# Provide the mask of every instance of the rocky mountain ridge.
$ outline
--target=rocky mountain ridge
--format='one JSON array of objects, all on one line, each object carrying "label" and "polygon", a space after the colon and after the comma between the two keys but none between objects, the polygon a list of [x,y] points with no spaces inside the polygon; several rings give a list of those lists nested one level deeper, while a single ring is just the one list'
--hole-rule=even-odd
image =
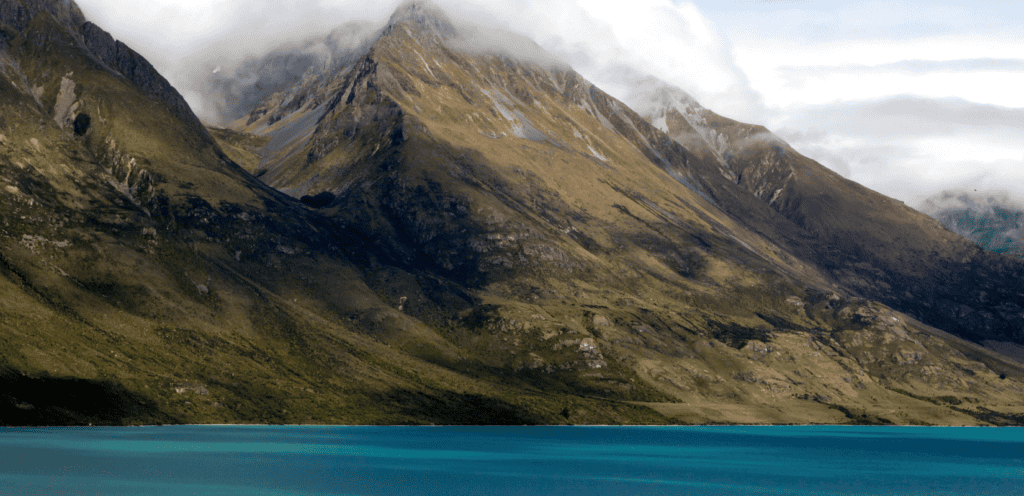
[{"label": "rocky mountain ridge", "polygon": [[[927,215],[845,179],[805,157],[763,127],[736,122],[698,106],[678,89],[666,88],[638,105],[645,108],[649,119],[667,127],[669,135],[681,142],[689,142],[695,151],[705,146],[705,156],[723,158],[725,172],[720,162],[706,166],[703,178],[709,191],[721,191],[730,181],[751,193],[784,218],[782,222],[796,228],[795,244],[773,236],[793,254],[805,250],[800,258],[825,270],[830,280],[851,293],[880,301],[966,338],[981,341],[989,338],[1020,342],[1020,327],[1013,322],[1022,302],[1012,282],[1022,275],[1018,263],[978,248]],[[720,197],[721,208],[741,218],[754,211],[749,204],[734,202],[731,197]],[[1006,281],[1000,289],[985,283],[986,289],[966,290],[981,280],[998,280]],[[755,225],[763,225],[766,221],[758,219]],[[694,135],[707,138],[695,141]]]}]

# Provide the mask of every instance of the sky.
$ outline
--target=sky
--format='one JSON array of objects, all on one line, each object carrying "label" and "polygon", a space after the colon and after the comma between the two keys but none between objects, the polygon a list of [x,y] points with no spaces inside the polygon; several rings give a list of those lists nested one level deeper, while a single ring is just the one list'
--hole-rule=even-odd
[{"label": "sky", "polygon": [[[526,35],[614,96],[628,98],[631,77],[648,73],[687,91],[706,107],[733,119],[765,125],[800,151],[846,177],[916,207],[928,196],[947,190],[1003,191],[1015,198],[1024,198],[1024,0],[984,0],[956,2],[737,0],[682,2],[667,0],[592,1],[588,0],[433,0],[451,14]],[[278,46],[317,36],[354,19],[383,23],[399,1],[314,0],[77,0],[87,17],[144,55],[179,89],[202,119],[215,120],[202,81],[216,68],[231,68],[247,56],[259,56]]]}]

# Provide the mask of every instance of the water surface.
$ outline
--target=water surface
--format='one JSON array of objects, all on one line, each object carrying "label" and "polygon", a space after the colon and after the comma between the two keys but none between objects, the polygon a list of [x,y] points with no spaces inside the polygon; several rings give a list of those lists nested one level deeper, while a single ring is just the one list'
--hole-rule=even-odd
[{"label": "water surface", "polygon": [[264,426],[175,426],[130,428],[0,428],[0,485],[7,494],[144,495],[214,494],[219,495],[433,495],[468,494],[504,495],[663,494],[866,495],[1019,494],[1024,483],[1024,428],[840,427],[293,427]]}]

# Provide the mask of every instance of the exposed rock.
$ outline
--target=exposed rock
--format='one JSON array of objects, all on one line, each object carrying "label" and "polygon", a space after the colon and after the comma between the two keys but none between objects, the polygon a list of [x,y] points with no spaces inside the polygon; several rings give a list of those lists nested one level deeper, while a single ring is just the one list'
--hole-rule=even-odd
[{"label": "exposed rock", "polygon": [[144,92],[166,102],[179,118],[188,125],[200,131],[210,142],[214,142],[179,92],[146,60],[139,54],[121,42],[116,40],[108,33],[91,22],[84,22],[80,28],[85,44],[100,61],[135,84]]},{"label": "exposed rock", "polygon": [[75,101],[76,97],[75,92],[75,82],[66,76],[61,78],[61,82],[53,112],[53,118],[57,125],[63,129],[66,125],[71,123],[74,119],[75,112],[77,108]]}]

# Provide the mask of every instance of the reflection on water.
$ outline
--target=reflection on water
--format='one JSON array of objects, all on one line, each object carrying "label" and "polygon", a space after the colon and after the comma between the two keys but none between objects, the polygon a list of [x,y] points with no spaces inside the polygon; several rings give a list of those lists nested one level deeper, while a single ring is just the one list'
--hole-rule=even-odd
[{"label": "reflection on water", "polygon": [[339,427],[175,426],[132,428],[0,428],[0,486],[9,494],[121,495],[128,494],[306,495],[555,494],[884,494],[891,495],[1016,494],[1024,481],[1024,428],[807,427]]}]

